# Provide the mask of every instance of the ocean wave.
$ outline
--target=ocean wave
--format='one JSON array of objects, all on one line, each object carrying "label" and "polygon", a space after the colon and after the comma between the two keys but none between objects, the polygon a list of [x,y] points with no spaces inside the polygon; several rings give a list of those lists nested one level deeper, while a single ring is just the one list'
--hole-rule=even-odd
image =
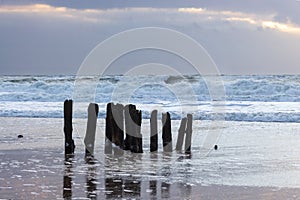
[{"label": "ocean wave", "polygon": [[[88,86],[97,83],[97,94],[104,94],[114,92],[116,88],[121,86],[126,91],[139,89],[140,100],[152,97],[161,100],[168,99],[169,92],[167,92],[170,88],[177,91],[181,91],[181,96],[189,97],[192,93],[186,92],[188,88],[192,88],[194,96],[201,101],[206,101],[210,100],[210,93],[203,77],[194,75],[195,76],[141,76],[133,77],[111,76],[97,77],[91,76],[87,77],[61,76],[39,76],[35,77],[21,76],[4,76],[0,77],[0,93],[10,92],[12,96],[0,94],[0,100],[5,101],[26,101],[30,100],[30,96],[24,96],[23,93],[26,92],[31,93],[32,100],[34,101],[39,93],[52,94],[41,99],[51,101],[61,101],[67,96],[71,96],[74,88],[74,83],[86,85]],[[229,101],[255,101],[278,102],[300,102],[300,76],[222,76],[225,92],[225,98]],[[61,96],[62,98],[54,97]]]},{"label": "ocean wave", "polygon": [[[224,115],[215,114],[211,113],[199,113],[193,115],[193,120],[205,120],[203,121],[212,120],[236,121],[257,122],[272,122],[295,123],[300,123],[300,113],[295,113],[291,115],[287,113],[227,113]],[[14,117],[37,118],[62,118],[63,114],[61,110],[49,111],[45,110],[33,111],[25,110],[27,111],[11,110],[0,110],[0,117]],[[170,114],[172,120],[180,120],[185,116],[179,112],[171,111]],[[144,120],[149,120],[151,112],[145,110],[142,114]],[[88,114],[84,113],[77,113],[76,118],[86,118]],[[104,119],[106,115],[105,111],[103,110],[98,114],[98,118]],[[158,120],[162,119],[158,116]]]},{"label": "ocean wave", "polygon": [[[130,102],[141,106],[143,112],[144,118],[148,118],[151,110],[144,108],[149,107],[153,108],[157,106],[171,112],[173,119],[179,119],[182,115],[182,110],[178,109],[181,105],[187,111],[195,112],[195,119],[206,120],[211,120],[217,115],[207,108],[212,103],[210,93],[205,81],[206,76],[195,75],[173,76],[150,76],[146,75],[140,76],[105,76],[101,77],[95,76],[78,77],[72,76],[0,76],[0,101],[1,109],[0,116],[25,117],[62,117],[62,110],[61,103],[66,99],[72,99],[77,100],[74,95],[74,90],[80,85],[82,91],[77,98],[85,99],[92,96],[95,102],[105,105],[107,103],[111,101],[127,103]],[[300,76],[296,75],[266,76],[223,76],[219,77],[223,80],[225,91],[226,109],[229,109],[224,116],[226,120],[235,121],[257,121],[298,122],[300,109],[297,102],[300,102]],[[51,105],[61,105],[50,110],[37,109],[35,105],[41,103],[48,103],[49,101]],[[87,93],[90,87],[96,87],[93,93]],[[105,108],[100,112],[100,116],[105,116]],[[26,106],[19,106],[26,102]]]},{"label": "ocean wave", "polygon": [[[173,120],[179,120],[186,116],[187,112],[193,114],[193,120],[214,120],[237,121],[260,122],[291,122],[300,123],[300,112],[298,103],[279,102],[275,103],[265,102],[225,102],[217,104],[214,104],[210,102],[206,102],[197,104],[186,104],[182,105],[178,104],[172,104],[169,102],[158,102],[155,104],[137,104],[137,109],[142,109],[142,119],[149,119],[151,114],[152,110],[157,109],[158,111],[158,119],[161,119],[162,112],[170,112],[171,118]],[[63,102],[0,102],[0,117],[36,117],[59,118],[63,118]],[[75,118],[87,118],[87,111],[88,103],[81,102],[74,102],[74,107],[73,109]],[[99,103],[99,111],[98,118],[106,118],[106,103]]]}]

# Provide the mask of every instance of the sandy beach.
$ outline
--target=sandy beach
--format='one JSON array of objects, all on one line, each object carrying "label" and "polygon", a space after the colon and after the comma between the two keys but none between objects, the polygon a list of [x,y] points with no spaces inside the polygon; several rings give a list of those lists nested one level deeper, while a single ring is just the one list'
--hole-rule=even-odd
[{"label": "sandy beach", "polygon": [[[300,199],[300,184],[299,179],[300,161],[298,157],[300,150],[297,146],[300,141],[299,131],[300,127],[297,123],[271,123],[225,122],[220,128],[224,130],[218,141],[219,149],[210,153],[205,157],[197,156],[196,148],[191,159],[178,160],[178,154],[174,153],[166,156],[160,151],[154,155],[147,152],[147,131],[150,123],[144,120],[143,126],[145,153],[141,155],[124,154],[124,158],[108,157],[103,156],[97,161],[92,161],[85,158],[83,145],[79,135],[74,132],[76,147],[74,157],[64,158],[64,135],[62,131],[62,119],[40,118],[1,118],[0,169],[0,195],[2,199],[61,199],[69,197],[76,199],[96,198],[101,199],[129,198],[144,199],[154,198],[191,199]],[[194,138],[193,143],[195,148],[205,134],[205,128],[209,122],[194,122]],[[99,119],[97,133],[103,128],[104,120]],[[171,123],[176,131],[179,122],[175,121]],[[21,133],[24,138],[16,138]],[[176,134],[174,130],[174,139],[176,142]]]},{"label": "sandy beach", "polygon": [[111,177],[104,174],[98,174],[103,171],[95,164],[89,164],[84,162],[84,155],[76,156],[72,162],[64,164],[63,154],[55,150],[47,151],[38,148],[36,151],[27,150],[21,152],[16,150],[10,151],[1,151],[5,156],[1,155],[1,185],[0,187],[1,199],[68,199],[71,197],[74,199],[173,199],[300,199],[300,189],[292,188],[264,187],[242,186],[214,185],[189,184],[183,183],[170,183],[159,180],[142,180],[138,177],[122,177],[115,175]]}]

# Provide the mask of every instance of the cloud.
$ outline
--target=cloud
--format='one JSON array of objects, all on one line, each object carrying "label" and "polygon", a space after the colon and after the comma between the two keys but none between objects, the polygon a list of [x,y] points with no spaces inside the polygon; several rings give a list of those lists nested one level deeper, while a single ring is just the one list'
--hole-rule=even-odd
[{"label": "cloud", "polygon": [[277,17],[276,13],[266,14],[261,14],[259,15],[255,14],[224,10],[213,10],[202,8],[159,8],[139,7],[121,8],[99,9],[79,9],[63,7],[57,7],[45,4],[33,4],[31,5],[12,5],[0,7],[0,13],[15,14],[37,15],[46,16],[50,18],[58,17],[79,22],[87,22],[99,24],[119,23],[121,21],[125,21],[128,23],[141,21],[146,24],[165,23],[172,25],[181,25],[183,26],[191,24],[205,24],[205,27],[213,26],[211,28],[219,28],[215,25],[218,23],[222,25],[226,22],[230,23],[228,27],[232,26],[245,28],[245,22],[248,28],[263,29],[270,29],[287,33],[300,34],[300,27],[292,22],[288,21],[286,23],[273,20]]},{"label": "cloud", "polygon": [[0,8],[0,12],[5,13],[51,13],[64,13],[68,10],[69,11],[74,11],[77,9],[72,9],[64,7],[55,7],[45,4],[34,4],[30,5],[13,5],[1,6]]},{"label": "cloud", "polygon": [[0,9],[0,14],[8,14],[13,15],[22,14],[28,16],[43,16],[51,18],[63,18],[69,20],[80,21],[96,23],[99,22],[104,22],[104,20],[94,16],[94,14],[100,15],[100,14],[104,12],[100,10],[86,9],[76,9],[65,7],[56,7],[46,4],[34,4],[30,5],[13,5],[1,6]]},{"label": "cloud", "polygon": [[[112,35],[128,29],[149,26],[155,26],[169,28],[182,32],[190,36],[204,46],[219,66],[222,73],[228,73],[232,74],[239,73],[299,73],[300,29],[296,23],[288,18],[278,18],[278,13],[274,11],[260,12],[250,12],[243,10],[217,9],[206,7],[119,7],[95,8],[74,8],[63,6],[56,6],[48,4],[30,4],[26,5],[0,5],[0,30],[1,34],[0,41],[0,73],[10,73],[16,71],[16,73],[75,73],[86,55],[98,44]],[[134,61],[143,64],[145,56],[141,55],[127,60],[130,66]],[[177,65],[173,59],[167,59],[165,64]],[[155,62],[156,56],[150,56],[151,62]]]},{"label": "cloud", "polygon": [[296,33],[299,34],[300,32],[300,27],[299,27],[294,24],[290,23],[285,23],[287,24],[271,21],[262,21],[260,22],[262,27],[267,28],[278,30],[284,32],[292,33]]},{"label": "cloud", "polygon": [[265,29],[271,29],[282,32],[300,34],[300,28],[299,26],[288,21],[286,23],[274,21],[273,22],[274,18],[278,15],[274,14],[264,15],[259,15],[239,12],[227,11],[220,11],[208,10],[200,8],[179,8],[178,11],[180,12],[187,13],[191,13],[197,15],[203,16],[207,16],[211,17],[208,19],[221,20],[219,21],[224,20],[226,21],[233,22],[248,23],[250,25],[254,25],[257,27]]}]

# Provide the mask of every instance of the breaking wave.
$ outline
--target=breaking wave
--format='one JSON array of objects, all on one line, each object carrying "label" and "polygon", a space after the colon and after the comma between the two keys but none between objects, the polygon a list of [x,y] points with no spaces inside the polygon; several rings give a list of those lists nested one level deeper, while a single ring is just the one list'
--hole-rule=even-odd
[{"label": "breaking wave", "polygon": [[[153,108],[157,107],[164,111],[169,111],[173,119],[179,119],[187,112],[192,112],[195,119],[206,120],[216,119],[217,114],[213,109],[210,95],[204,78],[198,75],[193,75],[189,76],[135,76],[131,77],[115,76],[94,77],[56,76],[0,76],[0,117],[62,117],[62,106],[64,100],[72,98],[75,80],[80,80],[80,84],[86,84],[87,88],[92,83],[97,83],[97,87],[95,91],[95,101],[101,105],[99,117],[105,117],[105,105],[117,96],[117,101],[122,103],[128,102],[128,94],[130,97],[129,102],[138,105],[139,109],[143,109],[143,118],[149,118],[149,114]],[[275,76],[222,76],[225,92],[226,103],[224,102],[225,112],[224,114],[225,120],[234,121],[289,122],[300,122],[300,108],[297,103],[300,102],[300,76],[294,75],[285,75]],[[126,88],[120,91],[118,87]],[[134,91],[129,95],[128,91]],[[119,91],[116,96],[115,91]]]}]

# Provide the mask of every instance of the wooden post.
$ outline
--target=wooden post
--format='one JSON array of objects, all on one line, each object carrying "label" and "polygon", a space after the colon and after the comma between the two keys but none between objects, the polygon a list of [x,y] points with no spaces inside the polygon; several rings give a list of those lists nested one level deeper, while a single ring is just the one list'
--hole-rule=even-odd
[{"label": "wooden post", "polygon": [[187,126],[186,131],[185,146],[185,152],[186,154],[190,154],[191,152],[191,147],[192,131],[192,121],[193,119],[192,114],[187,114]]},{"label": "wooden post", "polygon": [[137,129],[138,119],[138,113],[136,109],[136,106],[129,106],[129,112],[131,120],[130,121],[131,136],[132,136],[131,146],[130,148],[131,152],[138,153],[139,149],[138,148],[138,132],[137,134],[138,128]]},{"label": "wooden post", "polygon": [[141,110],[136,110],[136,131],[137,139],[136,137],[137,141],[137,149],[136,153],[143,153],[143,147],[142,140],[143,142],[142,138],[141,129],[142,118],[142,114]]},{"label": "wooden post", "polygon": [[113,111],[114,127],[113,140],[114,144],[118,146],[122,149],[124,148],[124,119],[123,114],[124,106],[121,104],[115,104],[117,105],[113,106]]},{"label": "wooden post", "polygon": [[73,131],[72,124],[72,105],[73,101],[71,100],[65,100],[64,103],[64,125],[65,143],[65,154],[73,154],[74,152],[75,146],[74,141],[72,138],[72,129]]},{"label": "wooden post", "polygon": [[85,150],[86,156],[93,155],[94,153],[94,148],[95,138],[96,128],[97,118],[99,110],[99,108],[98,104],[92,103],[90,103],[88,109],[88,116],[86,133],[84,141],[85,145]]},{"label": "wooden post", "polygon": [[143,153],[142,144],[141,124],[142,120],[142,113],[140,110],[136,110],[136,106],[131,104],[125,106],[124,112],[125,118],[125,126],[126,136],[124,144],[124,148],[125,150],[129,150],[135,153]]},{"label": "wooden post", "polygon": [[157,121],[157,110],[153,110],[151,114],[150,123],[150,152],[153,152],[158,150],[158,138]]},{"label": "wooden post", "polygon": [[115,103],[111,103],[111,119],[110,117],[111,123],[111,131],[112,129],[111,133],[112,141],[111,139],[112,144],[115,144],[116,142],[116,135],[117,125],[115,120],[116,114],[117,116],[116,112],[117,114],[116,108],[114,104]]},{"label": "wooden post", "polygon": [[135,133],[134,126],[134,118],[133,120],[134,113],[136,109],[136,106],[131,104],[127,105],[126,105],[124,110],[125,120],[125,125],[126,137],[124,143],[124,149],[127,150],[133,150],[133,146]]},{"label": "wooden post", "polygon": [[106,116],[106,120],[105,139],[105,154],[111,154],[112,152],[112,139],[113,127],[112,120],[113,122],[112,109],[112,103],[108,103],[107,105]]},{"label": "wooden post", "polygon": [[165,152],[172,152],[172,142],[171,125],[171,121],[169,112],[165,113],[163,113],[162,116],[163,129],[162,132],[163,148]]},{"label": "wooden post", "polygon": [[118,147],[113,148],[114,154],[117,155],[123,155],[124,143],[124,119],[123,114],[124,106],[121,104],[115,104],[117,105],[112,104],[112,124],[113,129],[112,134],[112,143],[113,143]]},{"label": "wooden post", "polygon": [[124,107],[124,111],[125,125],[125,131],[126,137],[124,141],[124,150],[130,150],[131,140],[131,135],[129,134],[130,132],[130,121],[131,119],[129,113],[129,105],[127,105]]},{"label": "wooden post", "polygon": [[182,148],[184,137],[185,132],[186,128],[187,118],[182,118],[179,130],[178,131],[178,136],[176,145],[176,149],[177,151],[181,151],[182,149]]}]

